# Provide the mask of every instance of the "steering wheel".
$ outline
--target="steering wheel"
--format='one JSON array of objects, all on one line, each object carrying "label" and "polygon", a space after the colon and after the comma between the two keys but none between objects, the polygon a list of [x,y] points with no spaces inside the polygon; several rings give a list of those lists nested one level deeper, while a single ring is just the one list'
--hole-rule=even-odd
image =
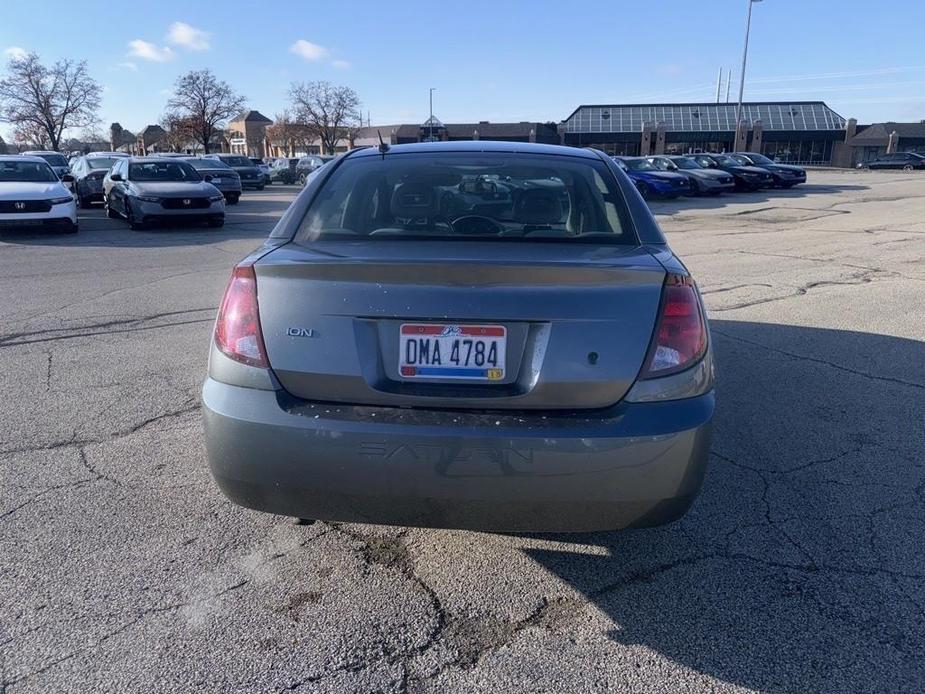
[{"label": "steering wheel", "polygon": [[450,221],[453,231],[461,235],[500,235],[503,231],[503,227],[499,224],[489,217],[478,215],[465,215]]}]

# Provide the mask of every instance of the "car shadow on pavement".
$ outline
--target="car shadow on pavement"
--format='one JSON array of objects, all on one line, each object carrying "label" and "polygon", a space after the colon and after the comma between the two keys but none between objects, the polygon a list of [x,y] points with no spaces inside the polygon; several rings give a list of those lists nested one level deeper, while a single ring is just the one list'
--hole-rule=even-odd
[{"label": "car shadow on pavement", "polygon": [[[684,519],[666,527],[622,532],[535,536],[552,542],[522,551],[586,597],[613,622],[612,641],[642,647],[632,656],[644,662],[647,649],[721,682],[764,691],[921,691],[925,671],[925,554],[921,551],[925,525],[925,428],[925,346],[921,341],[866,333],[747,322],[714,321],[712,326],[717,354],[717,405],[710,468],[700,497]],[[570,551],[558,542],[598,546],[603,555]]]},{"label": "car shadow on pavement", "polygon": [[671,200],[648,200],[651,210],[659,215],[679,214],[691,209],[713,209],[722,208],[734,203],[744,203],[749,204],[786,199],[797,199],[827,193],[840,193],[864,190],[868,190],[870,186],[853,184],[847,185],[823,184],[800,184],[790,189],[766,189],[750,192],[731,192],[716,196],[682,197]]}]

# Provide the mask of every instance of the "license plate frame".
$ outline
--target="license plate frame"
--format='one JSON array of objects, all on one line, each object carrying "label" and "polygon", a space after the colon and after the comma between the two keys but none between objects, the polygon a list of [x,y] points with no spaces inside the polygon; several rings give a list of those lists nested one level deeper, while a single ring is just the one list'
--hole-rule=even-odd
[{"label": "license plate frame", "polygon": [[506,375],[507,331],[505,326],[497,324],[402,323],[399,327],[399,338],[398,373],[403,380],[456,381],[495,383],[503,381]]}]

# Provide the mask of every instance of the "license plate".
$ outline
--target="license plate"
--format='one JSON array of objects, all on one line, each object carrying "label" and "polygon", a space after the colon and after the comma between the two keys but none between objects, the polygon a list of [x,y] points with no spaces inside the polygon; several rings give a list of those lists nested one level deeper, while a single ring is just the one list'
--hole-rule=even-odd
[{"label": "license plate", "polygon": [[405,379],[460,379],[480,381],[502,381],[505,375],[506,327],[497,325],[401,324],[400,329],[399,373]]},{"label": "license plate", "polygon": [[215,177],[210,181],[213,183],[221,183],[222,181],[223,180],[219,177]]}]

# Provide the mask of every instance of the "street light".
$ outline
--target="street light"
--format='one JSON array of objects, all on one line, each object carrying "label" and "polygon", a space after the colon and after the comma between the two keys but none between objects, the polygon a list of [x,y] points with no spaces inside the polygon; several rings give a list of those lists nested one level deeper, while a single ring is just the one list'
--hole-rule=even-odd
[{"label": "street light", "polygon": [[738,102],[736,113],[735,127],[737,135],[740,124],[742,113],[742,106],[744,91],[745,76],[750,28],[752,9],[752,3],[759,2],[763,0],[747,0],[748,6],[744,48],[743,53],[742,65],[740,77],[740,84]]},{"label": "street light", "polygon": [[437,88],[430,88],[429,91],[430,112],[430,116],[428,121],[429,127],[429,134],[428,141],[433,141],[433,93]]}]

